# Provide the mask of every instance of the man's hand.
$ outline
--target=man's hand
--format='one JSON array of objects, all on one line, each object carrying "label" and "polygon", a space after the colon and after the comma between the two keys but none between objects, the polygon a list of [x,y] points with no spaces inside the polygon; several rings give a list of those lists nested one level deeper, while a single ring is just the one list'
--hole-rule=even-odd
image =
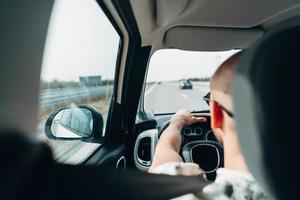
[{"label": "man's hand", "polygon": [[197,122],[206,122],[206,118],[202,117],[198,117],[192,116],[191,112],[187,110],[180,110],[171,118],[170,123],[168,127],[161,135],[157,145],[153,160],[153,162],[149,170],[151,173],[152,169],[153,169],[159,165],[164,164],[168,162],[182,162],[182,160],[179,154],[180,147],[181,143],[181,131],[184,126],[187,126]]},{"label": "man's hand", "polygon": [[206,122],[207,119],[204,117],[199,117],[193,116],[189,110],[184,109],[179,111],[171,118],[170,123],[169,127],[170,126],[175,126],[181,129],[185,126],[186,126],[199,122]]}]

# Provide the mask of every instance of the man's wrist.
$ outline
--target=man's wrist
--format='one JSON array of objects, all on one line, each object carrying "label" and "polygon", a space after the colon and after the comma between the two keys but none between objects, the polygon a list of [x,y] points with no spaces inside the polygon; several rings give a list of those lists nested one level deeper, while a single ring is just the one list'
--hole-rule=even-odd
[{"label": "man's wrist", "polygon": [[179,123],[170,123],[170,124],[166,130],[164,132],[161,137],[159,142],[162,142],[162,140],[165,144],[165,146],[169,146],[173,149],[177,151],[180,147],[182,139],[181,132],[183,125]]},{"label": "man's wrist", "polygon": [[179,122],[170,122],[169,127],[170,128],[174,128],[179,130],[180,132],[184,126],[184,124]]}]

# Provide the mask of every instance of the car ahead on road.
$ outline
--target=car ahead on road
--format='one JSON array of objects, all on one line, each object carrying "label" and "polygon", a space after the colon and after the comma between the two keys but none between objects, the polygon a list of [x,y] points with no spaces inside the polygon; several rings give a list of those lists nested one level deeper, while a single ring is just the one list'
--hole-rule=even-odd
[{"label": "car ahead on road", "polygon": [[[156,145],[160,136],[177,109],[191,106],[194,115],[200,115],[207,118],[207,122],[192,124],[182,130],[183,143],[180,149],[183,161],[201,164],[209,180],[214,181],[216,170],[224,165],[224,151],[222,145],[215,138],[210,125],[210,111],[202,97],[209,91],[208,85],[203,84],[191,91],[178,91],[178,81],[184,77],[199,78],[210,76],[220,63],[237,51],[245,49],[245,55],[241,61],[233,87],[234,108],[240,141],[249,166],[255,177],[270,193],[282,199],[298,199],[294,194],[294,172],[295,146],[286,144],[297,141],[290,132],[298,133],[294,126],[296,117],[287,112],[294,109],[278,91],[292,91],[297,84],[286,84],[298,74],[297,67],[284,71],[299,60],[299,38],[300,1],[274,0],[230,0],[224,1],[168,0],[164,1],[118,0],[78,0],[50,1],[27,0],[16,3],[12,1],[1,1],[1,22],[1,30],[0,107],[0,132],[21,132],[44,142],[51,147],[51,151],[44,145],[36,146],[29,141],[29,149],[21,146],[28,142],[28,138],[11,139],[4,134],[0,135],[0,142],[7,141],[4,146],[1,142],[0,197],[12,196],[20,199],[28,197],[50,199],[169,199],[184,194],[197,191],[199,179],[145,174],[151,165]],[[98,77],[97,86],[93,87],[80,83],[80,77]],[[159,86],[146,84],[158,80],[165,82]],[[51,153],[56,163],[51,163]],[[263,140],[258,139],[261,133]],[[14,166],[9,164],[18,161]]]},{"label": "car ahead on road", "polygon": [[182,80],[180,83],[180,89],[193,89],[193,86],[191,81],[189,80]]}]

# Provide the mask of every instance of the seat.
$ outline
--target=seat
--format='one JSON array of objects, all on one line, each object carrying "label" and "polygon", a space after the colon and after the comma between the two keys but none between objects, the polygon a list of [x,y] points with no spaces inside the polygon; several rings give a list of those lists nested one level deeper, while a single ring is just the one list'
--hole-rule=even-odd
[{"label": "seat", "polygon": [[297,179],[295,175],[297,174],[298,164],[297,158],[299,158],[297,147],[299,135],[299,130],[297,126],[299,117],[298,113],[299,109],[298,103],[299,99],[297,92],[299,91],[297,79],[299,79],[300,55],[300,18],[281,23],[276,26],[242,54],[233,84],[233,96],[238,136],[240,140],[243,153],[250,170],[254,176],[265,189],[269,191],[270,195],[280,199],[295,199],[296,194]]}]

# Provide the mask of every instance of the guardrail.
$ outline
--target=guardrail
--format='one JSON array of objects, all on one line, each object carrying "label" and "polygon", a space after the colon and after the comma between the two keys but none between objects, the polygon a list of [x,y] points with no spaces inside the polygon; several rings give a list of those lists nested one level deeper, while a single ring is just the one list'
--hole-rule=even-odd
[{"label": "guardrail", "polygon": [[106,86],[88,87],[73,88],[53,89],[48,89],[44,90],[41,92],[39,101],[40,107],[44,108],[64,103],[69,103],[76,102],[87,99],[106,95],[111,94],[111,93],[113,89],[113,85],[104,85]]},{"label": "guardrail", "polygon": [[[107,95],[112,93],[113,87],[113,85],[103,85],[105,86],[87,87],[83,87],[55,89],[46,89],[42,91],[41,92],[39,101],[40,107],[45,108],[53,106],[59,104],[66,103],[79,102],[79,101],[91,98],[103,96]],[[207,87],[209,84],[209,82],[194,82],[192,83],[196,86],[203,86]]]}]

